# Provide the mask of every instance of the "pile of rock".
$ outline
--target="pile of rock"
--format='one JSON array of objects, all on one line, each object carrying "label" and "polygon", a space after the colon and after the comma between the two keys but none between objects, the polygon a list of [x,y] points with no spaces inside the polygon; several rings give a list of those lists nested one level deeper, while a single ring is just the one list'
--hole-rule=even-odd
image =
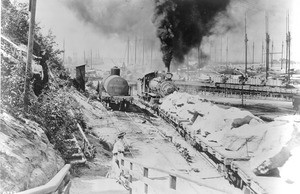
[{"label": "pile of rock", "polygon": [[[291,163],[292,158],[299,158],[295,151],[300,147],[300,116],[294,115],[289,115],[284,117],[280,117],[269,123],[266,123],[248,111],[243,111],[237,108],[231,108],[227,109],[221,108],[197,96],[184,93],[175,92],[163,99],[160,108],[167,112],[174,114],[178,117],[183,119],[187,119],[191,122],[184,128],[191,134],[195,136],[200,136],[208,141],[216,143],[216,146],[222,147],[226,150],[234,153],[239,157],[250,157],[251,170],[257,175],[267,175],[275,169],[280,170],[289,171],[284,165]],[[298,180],[300,178],[298,174]]]}]

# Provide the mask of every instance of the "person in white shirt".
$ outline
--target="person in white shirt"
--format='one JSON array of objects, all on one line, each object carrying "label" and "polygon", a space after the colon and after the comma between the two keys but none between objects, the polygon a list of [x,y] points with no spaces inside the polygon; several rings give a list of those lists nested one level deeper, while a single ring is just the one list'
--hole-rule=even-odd
[{"label": "person in white shirt", "polygon": [[118,135],[118,138],[113,147],[113,151],[112,168],[112,177],[117,178],[115,179],[120,180],[121,175],[121,171],[122,172],[120,167],[121,163],[121,158],[125,157],[124,156],[124,149],[125,151],[124,144],[124,137],[126,133],[124,132],[123,132]]}]

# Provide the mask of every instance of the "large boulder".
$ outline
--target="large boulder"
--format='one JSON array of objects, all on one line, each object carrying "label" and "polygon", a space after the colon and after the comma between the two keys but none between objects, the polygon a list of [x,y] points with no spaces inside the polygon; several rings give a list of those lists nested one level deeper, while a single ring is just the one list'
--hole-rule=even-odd
[{"label": "large boulder", "polygon": [[16,192],[25,190],[45,184],[64,166],[64,162],[57,152],[53,148],[40,125],[32,121],[24,119],[17,119],[4,112],[0,116],[0,156],[0,193],[9,192]]}]

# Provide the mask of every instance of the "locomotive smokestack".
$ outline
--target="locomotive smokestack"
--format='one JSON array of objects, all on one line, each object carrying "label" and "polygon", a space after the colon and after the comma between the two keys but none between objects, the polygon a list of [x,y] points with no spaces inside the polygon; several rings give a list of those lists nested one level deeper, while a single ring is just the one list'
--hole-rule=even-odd
[{"label": "locomotive smokestack", "polygon": [[155,6],[155,11],[153,21],[156,27],[156,33],[161,43],[161,50],[163,54],[163,61],[166,67],[170,70],[170,64],[173,59],[178,63],[182,63],[184,60],[184,56],[193,48],[198,47],[201,43],[204,36],[210,36],[211,30],[215,23],[214,19],[217,14],[226,10],[230,0],[154,0]]}]

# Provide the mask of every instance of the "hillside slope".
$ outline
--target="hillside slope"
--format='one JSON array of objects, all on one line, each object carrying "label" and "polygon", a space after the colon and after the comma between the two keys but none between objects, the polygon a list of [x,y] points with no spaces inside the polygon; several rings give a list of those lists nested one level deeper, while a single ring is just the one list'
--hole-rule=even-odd
[{"label": "hillside slope", "polygon": [[32,121],[24,119],[17,119],[4,112],[0,116],[0,176],[0,193],[9,192],[17,192],[45,184],[64,166],[64,161],[53,148],[40,125]]}]

